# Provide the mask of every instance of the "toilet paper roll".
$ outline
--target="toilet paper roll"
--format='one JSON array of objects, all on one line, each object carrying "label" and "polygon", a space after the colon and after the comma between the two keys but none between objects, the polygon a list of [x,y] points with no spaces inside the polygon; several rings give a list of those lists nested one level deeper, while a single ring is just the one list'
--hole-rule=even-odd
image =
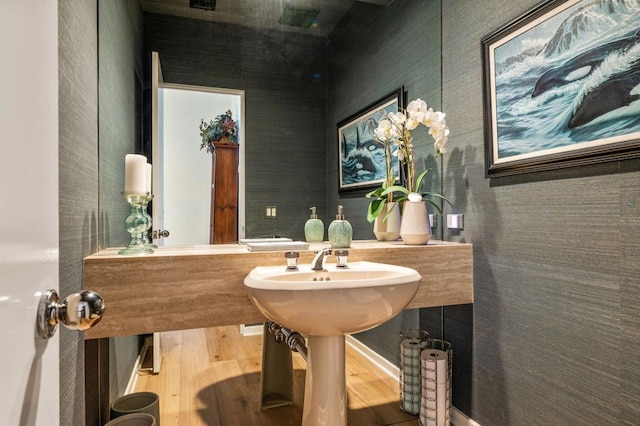
[{"label": "toilet paper roll", "polygon": [[426,374],[425,379],[431,384],[435,378],[436,408],[436,426],[444,426],[446,423],[446,415],[448,403],[448,356],[446,352],[434,349],[427,349],[421,353],[421,365],[423,368],[423,374]]},{"label": "toilet paper roll", "polygon": [[421,353],[421,366],[423,369],[423,374],[426,370],[427,375],[422,377],[433,378],[433,372],[435,372],[435,378],[437,383],[446,383],[448,379],[448,356],[446,352],[434,349],[427,349]]},{"label": "toilet paper roll", "polygon": [[425,349],[427,345],[427,341],[425,341],[414,339],[405,339],[401,341],[400,354],[405,359],[411,358],[416,360],[419,363],[421,352]]}]

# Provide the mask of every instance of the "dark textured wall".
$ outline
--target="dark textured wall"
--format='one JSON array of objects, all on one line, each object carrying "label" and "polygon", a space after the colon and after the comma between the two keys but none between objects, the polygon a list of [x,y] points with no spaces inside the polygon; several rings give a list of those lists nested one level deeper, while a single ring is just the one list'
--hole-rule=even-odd
[{"label": "dark textured wall", "polygon": [[100,248],[123,246],[129,243],[129,234],[125,231],[123,223],[130,207],[120,194],[124,188],[124,158],[127,153],[141,153],[141,122],[136,120],[136,113],[142,106],[141,102],[143,70],[143,57],[142,12],[139,3],[126,0],[98,0],[99,40],[99,146],[100,166],[99,170],[100,182]]},{"label": "dark textured wall", "polygon": [[[63,298],[82,289],[82,258],[94,252],[97,247],[98,181],[97,86],[97,30],[96,1],[72,0],[58,2],[59,27],[58,31],[59,43],[59,260],[59,295]],[[60,339],[60,425],[83,425],[85,418],[85,376],[84,341],[82,333],[59,327]]]},{"label": "dark textured wall", "polygon": [[454,364],[463,369],[464,383],[454,384],[454,404],[483,425],[563,424],[582,425],[638,424],[640,417],[640,261],[640,161],[632,160],[489,180],[484,178],[484,159],[481,38],[540,3],[534,0],[472,2],[455,0],[443,2],[443,104],[452,132],[449,155],[445,158],[444,175],[446,194],[465,217],[465,230],[456,235],[445,235],[445,239],[474,243],[474,307],[467,306],[444,309],[445,337],[454,343]]},{"label": "dark textured wall", "polygon": [[[440,6],[439,1],[405,0],[392,3],[388,8],[357,1],[330,36],[328,52],[329,62],[328,73],[329,77],[326,130],[327,140],[328,206],[334,216],[337,204],[344,205],[346,215],[354,227],[354,239],[374,239],[373,228],[366,220],[366,211],[369,200],[363,197],[367,191],[339,194],[337,126],[339,122],[381,98],[399,87],[404,87],[408,101],[420,98],[426,101],[431,108],[440,109]],[[422,127],[413,132],[416,151],[416,165],[418,174],[427,168],[431,168],[430,177],[422,189],[440,192],[440,164],[433,157],[433,139],[425,132],[426,128]]]},{"label": "dark textured wall", "polygon": [[[127,153],[141,152],[142,107],[143,25],[141,8],[138,2],[126,0],[98,0],[99,52],[99,164],[100,203],[99,232],[100,248],[127,245],[130,235],[125,231],[123,222],[130,208],[121,195],[124,185],[124,158]],[[89,342],[92,346],[88,352],[98,357],[92,360],[94,366],[99,372],[97,387],[103,408],[124,393],[133,369],[139,350],[139,336],[121,336],[101,342]]]},{"label": "dark textured wall", "polygon": [[[328,47],[328,61],[327,120],[326,124],[328,205],[331,212],[335,212],[338,204],[344,205],[346,218],[353,224],[355,239],[374,239],[371,225],[366,219],[366,211],[369,200],[363,197],[366,191],[339,193],[337,126],[339,122],[400,87],[404,87],[408,102],[419,97],[435,109],[440,109],[440,4],[436,1],[395,1],[387,8],[364,3],[356,2],[330,36]],[[419,321],[419,316],[439,317],[440,308],[420,311],[416,310],[405,311],[395,319],[372,330],[358,335],[358,339],[392,362],[397,363],[399,358],[399,333],[402,329],[423,327],[438,336],[440,325],[439,321]],[[414,132],[414,141],[416,148],[418,173],[427,168],[431,168],[429,184],[432,191],[440,192],[440,163],[433,158],[433,139],[423,130]],[[440,235],[440,230],[435,230],[435,236]]]},{"label": "dark textured wall", "polygon": [[[144,13],[145,59],[149,60],[152,51],[158,51],[165,83],[173,83],[245,90],[246,112],[245,128],[246,224],[246,237],[256,237],[276,235],[304,239],[303,230],[310,206],[317,206],[320,217],[324,219],[326,196],[324,127],[326,95],[326,68],[325,39],[271,30],[258,31],[238,26],[169,16]],[[278,205],[278,218],[268,220],[264,218],[266,205]]]}]

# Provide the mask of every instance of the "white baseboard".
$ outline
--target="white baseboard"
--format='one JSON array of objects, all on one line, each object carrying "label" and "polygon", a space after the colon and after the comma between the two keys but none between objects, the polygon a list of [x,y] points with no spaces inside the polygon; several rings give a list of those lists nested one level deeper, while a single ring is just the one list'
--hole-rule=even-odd
[{"label": "white baseboard", "polygon": [[262,335],[263,333],[264,328],[262,323],[258,324],[252,324],[248,325],[242,324],[240,326],[240,334],[243,336],[247,336]]},{"label": "white baseboard", "polygon": [[[346,344],[350,346],[377,367],[394,379],[399,382],[399,368],[395,365],[352,336],[348,335],[346,337]],[[467,416],[459,410],[452,406],[451,409],[451,423],[455,426],[482,426]]]},{"label": "white baseboard", "polygon": [[124,396],[134,392],[137,383],[138,373],[139,369],[140,369],[148,348],[146,341],[142,348],[137,357],[132,370],[131,375],[124,393]]}]

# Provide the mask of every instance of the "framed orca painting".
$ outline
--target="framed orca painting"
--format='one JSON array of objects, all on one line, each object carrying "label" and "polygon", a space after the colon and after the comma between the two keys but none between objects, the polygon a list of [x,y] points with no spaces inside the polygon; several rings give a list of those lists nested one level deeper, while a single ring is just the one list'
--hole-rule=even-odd
[{"label": "framed orca painting", "polygon": [[491,177],[640,157],[640,3],[618,0],[603,2],[597,0],[551,0],[542,4],[482,39],[484,66],[484,102],[486,177]]},{"label": "framed orca painting", "polygon": [[[386,166],[384,145],[376,139],[374,133],[379,121],[386,117],[387,113],[396,112],[402,106],[403,88],[398,89],[371,104],[337,124],[338,148],[339,191],[346,191],[368,189],[378,186],[386,180]],[[392,160],[392,165],[395,175],[399,176],[398,160],[395,156]]]}]

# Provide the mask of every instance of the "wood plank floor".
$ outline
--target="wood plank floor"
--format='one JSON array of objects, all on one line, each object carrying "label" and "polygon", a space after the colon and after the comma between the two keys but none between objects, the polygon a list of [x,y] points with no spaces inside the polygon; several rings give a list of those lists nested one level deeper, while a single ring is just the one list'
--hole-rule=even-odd
[{"label": "wood plank floor", "polygon": [[[262,351],[262,336],[242,336],[236,326],[161,333],[163,359],[160,373],[156,375],[140,373],[135,391],[148,391],[157,393],[160,398],[161,426],[199,426],[269,425],[280,426],[301,424],[306,363],[299,354],[294,353],[294,405],[275,408],[264,411],[259,410]],[[416,416],[412,416],[399,409],[398,383],[348,346],[346,356],[348,403],[348,424],[352,426],[381,425],[414,426],[419,424]]]}]

